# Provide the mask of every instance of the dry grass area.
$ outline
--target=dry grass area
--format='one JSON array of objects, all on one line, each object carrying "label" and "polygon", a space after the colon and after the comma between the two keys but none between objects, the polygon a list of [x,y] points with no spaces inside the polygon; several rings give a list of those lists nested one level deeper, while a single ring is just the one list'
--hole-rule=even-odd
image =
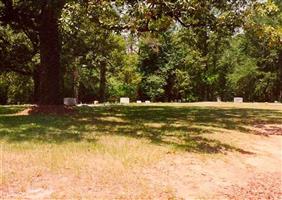
[{"label": "dry grass area", "polygon": [[2,199],[282,199],[282,128],[282,104],[250,103],[235,104],[231,103],[203,103],[131,105],[127,106],[106,106],[84,107],[77,108],[77,112],[65,115],[40,114],[28,115],[23,111],[27,106],[0,106],[1,177],[0,194]]},{"label": "dry grass area", "polygon": [[133,169],[146,166],[160,159],[164,154],[164,150],[160,148],[155,148],[146,141],[134,139],[130,139],[126,137],[108,136],[102,137],[94,144],[86,142],[72,142],[64,144],[30,144],[30,142],[26,142],[19,144],[3,144],[3,151],[2,176],[2,189],[4,197],[13,199],[14,198],[24,199],[33,197],[32,191],[39,190],[35,199],[42,195],[42,199],[49,198],[55,199],[84,198],[112,198],[121,197],[144,198],[153,192],[155,188],[148,188],[146,180],[136,179],[136,173]]}]

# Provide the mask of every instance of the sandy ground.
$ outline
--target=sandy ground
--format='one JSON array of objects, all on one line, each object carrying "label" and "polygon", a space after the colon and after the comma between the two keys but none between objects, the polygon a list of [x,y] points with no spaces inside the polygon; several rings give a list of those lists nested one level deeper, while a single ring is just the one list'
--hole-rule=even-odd
[{"label": "sandy ground", "polygon": [[[230,152],[224,155],[202,155],[191,153],[180,153],[170,152],[161,160],[153,165],[146,167],[135,168],[131,170],[123,171],[117,171],[115,177],[106,177],[105,166],[108,165],[97,157],[89,164],[93,165],[90,171],[82,174],[73,174],[66,169],[56,174],[47,171],[35,172],[33,177],[31,177],[27,188],[23,188],[21,192],[18,187],[22,184],[20,180],[14,180],[14,183],[8,187],[1,187],[2,199],[93,199],[168,199],[172,198],[177,199],[282,199],[282,136],[255,136],[254,140],[243,145],[252,154],[232,153]],[[17,164],[17,156],[10,160]],[[30,170],[37,170],[31,166],[30,166]]]},{"label": "sandy ground", "polygon": [[271,136],[266,138],[259,137],[249,145],[248,150],[254,153],[249,155],[237,153],[229,153],[223,157],[215,157],[207,156],[199,158],[200,156],[186,153],[181,155],[172,155],[163,160],[151,169],[144,170],[147,178],[148,176],[152,184],[157,184],[172,187],[175,192],[177,198],[184,199],[282,199],[282,136]]}]

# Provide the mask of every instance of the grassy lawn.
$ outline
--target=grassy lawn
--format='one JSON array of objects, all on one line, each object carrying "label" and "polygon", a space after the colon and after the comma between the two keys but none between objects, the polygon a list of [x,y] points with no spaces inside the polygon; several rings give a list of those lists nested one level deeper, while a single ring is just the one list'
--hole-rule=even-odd
[{"label": "grassy lawn", "polygon": [[[0,106],[0,130],[1,154],[1,183],[0,190],[8,197],[24,198],[28,195],[37,195],[32,188],[40,188],[45,191],[45,195],[51,198],[65,198],[69,197],[80,198],[145,198],[174,197],[174,190],[168,186],[164,188],[159,185],[152,186],[149,180],[145,178],[136,178],[139,169],[152,166],[168,155],[181,155],[185,153],[196,154],[203,158],[217,156],[223,156],[227,153],[243,154],[250,155],[254,152],[247,146],[255,137],[253,127],[257,124],[282,124],[282,106],[277,104],[253,103],[248,104],[218,103],[194,103],[189,104],[163,104],[83,107],[78,108],[78,113],[64,116],[52,115],[17,115],[18,112],[26,108],[25,106]],[[86,187],[80,188],[76,185],[83,185]],[[152,192],[157,196],[152,196]]]}]

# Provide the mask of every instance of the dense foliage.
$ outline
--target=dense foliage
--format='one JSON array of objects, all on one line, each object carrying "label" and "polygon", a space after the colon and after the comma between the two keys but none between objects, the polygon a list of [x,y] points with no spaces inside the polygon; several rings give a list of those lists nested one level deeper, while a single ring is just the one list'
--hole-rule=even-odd
[{"label": "dense foliage", "polygon": [[[49,98],[75,97],[82,102],[93,102],[94,100],[116,102],[121,96],[126,96],[133,100],[169,101],[212,101],[219,97],[224,100],[231,100],[235,96],[242,96],[247,101],[282,101],[282,4],[280,0],[256,1],[171,1],[167,0],[159,1],[86,1],[64,1],[59,5],[51,1],[43,6],[35,1],[15,1],[10,5],[8,0],[1,0],[0,7],[0,104],[34,103],[53,104],[59,103]],[[55,25],[50,25],[49,29],[39,29],[45,22],[39,17],[39,13],[47,8],[57,10],[52,16],[56,16]],[[57,24],[59,36],[50,34],[51,30],[55,29]],[[50,94],[47,99],[50,89],[55,91],[61,95]],[[58,44],[62,46],[51,49]],[[10,15],[17,12],[18,16]],[[55,43],[47,44],[56,39]],[[48,59],[53,60],[51,64]]]}]

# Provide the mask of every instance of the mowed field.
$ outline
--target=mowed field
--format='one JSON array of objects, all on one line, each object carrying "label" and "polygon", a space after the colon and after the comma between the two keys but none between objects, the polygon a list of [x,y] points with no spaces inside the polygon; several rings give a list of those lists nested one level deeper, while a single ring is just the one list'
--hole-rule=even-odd
[{"label": "mowed field", "polygon": [[282,104],[258,103],[204,103],[158,104],[119,106],[115,105],[76,108],[76,112],[67,114],[30,114],[23,112],[28,106],[0,106],[1,177],[0,194],[2,199],[282,199]]}]

